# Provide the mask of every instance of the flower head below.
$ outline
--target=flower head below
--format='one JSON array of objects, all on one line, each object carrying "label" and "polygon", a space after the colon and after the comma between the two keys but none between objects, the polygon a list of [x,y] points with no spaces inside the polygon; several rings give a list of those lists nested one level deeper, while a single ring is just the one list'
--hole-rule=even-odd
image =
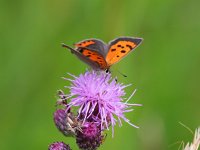
[{"label": "flower head below", "polygon": [[200,146],[200,127],[196,129],[194,136],[193,142],[191,143],[188,142],[186,146],[184,146],[186,147],[182,149],[185,150],[198,150],[198,149]]},{"label": "flower head below", "polygon": [[55,142],[50,145],[49,146],[48,150],[71,150],[69,146],[70,145],[68,145],[63,142]]},{"label": "flower head below", "polygon": [[123,89],[131,85],[126,85],[119,83],[114,79],[112,78],[110,73],[100,72],[91,71],[90,73],[89,71],[84,74],[82,74],[78,77],[70,74],[74,79],[64,78],[72,83],[70,87],[66,87],[70,89],[70,94],[66,95],[66,98],[71,100],[67,105],[67,110],[74,106],[78,107],[78,118],[83,122],[92,122],[100,126],[101,130],[104,130],[109,128],[111,125],[113,129],[117,122],[120,126],[122,125],[121,120],[122,119],[134,127],[138,127],[133,124],[125,117],[124,113],[132,111],[132,106],[142,106],[139,104],[129,104],[128,102],[133,95],[134,95],[135,91],[133,93],[128,99],[124,100],[123,97],[126,93]]}]

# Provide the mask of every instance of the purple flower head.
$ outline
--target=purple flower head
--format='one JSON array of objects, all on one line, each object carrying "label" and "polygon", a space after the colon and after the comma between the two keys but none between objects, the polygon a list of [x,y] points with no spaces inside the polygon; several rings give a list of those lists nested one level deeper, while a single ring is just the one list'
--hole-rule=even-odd
[{"label": "purple flower head", "polygon": [[77,106],[79,107],[78,111],[78,115],[79,119],[82,119],[83,123],[87,121],[91,122],[95,122],[100,124],[102,130],[108,129],[111,124],[113,129],[117,122],[121,127],[121,119],[133,126],[137,128],[138,127],[131,123],[124,115],[125,112],[127,112],[134,110],[129,108],[132,106],[141,106],[138,104],[128,104],[128,100],[133,96],[134,92],[126,101],[121,97],[125,96],[124,88],[128,86],[117,82],[116,80],[112,78],[110,73],[92,71],[90,72],[88,71],[84,74],[82,74],[78,77],[70,74],[74,79],[64,79],[71,81],[72,83],[70,87],[68,87],[70,90],[70,94],[65,96],[72,99],[68,104],[69,110],[73,106]]},{"label": "purple flower head", "polygon": [[58,93],[58,97],[59,95],[60,99],[58,99],[57,104],[61,105],[65,107],[64,109],[57,109],[54,113],[54,122],[59,131],[63,133],[66,136],[72,136],[72,137],[76,136],[77,131],[81,131],[81,126],[82,122],[77,120],[79,119],[78,118],[76,114],[75,116],[73,112],[71,112],[71,109],[67,109],[67,112],[66,110],[67,104],[67,100],[66,102],[65,96],[63,91],[59,90]]},{"label": "purple flower head", "polygon": [[89,139],[93,139],[94,138],[98,135],[101,134],[101,130],[99,129],[98,125],[94,124],[96,123],[85,122],[83,126],[82,127],[82,131],[79,133],[83,134],[84,137]]},{"label": "purple flower head", "polygon": [[101,145],[105,138],[104,134],[103,136],[101,130],[98,125],[94,124],[96,123],[85,122],[83,126],[82,127],[82,131],[78,131],[76,138],[76,142],[80,149],[85,150],[95,150]]},{"label": "purple flower head", "polygon": [[55,142],[50,145],[49,146],[48,150],[71,150],[69,146],[70,145],[67,145],[63,142]]},{"label": "purple flower head", "polygon": [[60,131],[65,135],[67,135],[68,134],[66,124],[66,120],[65,122],[67,114],[65,111],[66,110],[60,109],[59,109],[55,111],[54,114],[54,122],[59,131]]},{"label": "purple flower head", "polygon": [[66,136],[75,136],[76,134],[76,126],[79,126],[77,125],[79,124],[74,121],[75,120],[75,116],[73,115],[71,114],[73,113],[65,113],[67,112],[63,109],[59,109],[55,111],[54,114],[54,122],[59,131],[63,133]]}]

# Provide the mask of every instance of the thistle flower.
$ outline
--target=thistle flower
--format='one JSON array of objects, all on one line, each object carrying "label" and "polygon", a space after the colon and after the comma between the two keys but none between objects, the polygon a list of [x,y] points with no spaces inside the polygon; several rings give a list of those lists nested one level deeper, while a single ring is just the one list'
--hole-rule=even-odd
[{"label": "thistle flower", "polygon": [[112,130],[117,122],[121,127],[121,119],[128,123],[132,126],[138,128],[138,127],[130,122],[124,115],[124,113],[134,110],[129,108],[132,106],[142,106],[139,104],[129,104],[128,102],[133,95],[135,91],[133,93],[125,102],[122,97],[126,94],[124,90],[128,85],[124,85],[118,82],[112,78],[110,73],[100,72],[91,71],[91,72],[87,71],[85,74],[81,74],[79,77],[69,74],[74,78],[72,79],[64,78],[72,82],[71,86],[66,88],[70,88],[70,94],[65,96],[68,98],[71,98],[71,100],[68,104],[68,110],[73,106],[79,107],[78,112],[78,118],[83,120],[83,125],[87,121],[91,121],[100,124],[101,130],[108,129],[111,124]]},{"label": "thistle flower", "polygon": [[50,145],[49,146],[48,150],[71,150],[69,146],[70,145],[67,145],[63,142],[55,142]]},{"label": "thistle flower", "polygon": [[61,109],[57,110],[56,110],[54,114],[54,122],[59,131],[60,131],[65,135],[66,135],[69,133],[65,130],[67,130],[66,127],[66,121],[65,123],[66,118],[66,114],[65,110]]},{"label": "thistle flower", "polygon": [[78,131],[76,138],[76,142],[80,149],[85,150],[95,150],[102,144],[102,140],[103,141],[105,136],[103,135],[102,134],[101,130],[98,125],[97,125],[94,123],[86,122],[82,127],[82,132]]},{"label": "thistle flower", "polygon": [[196,129],[193,141],[192,143],[187,143],[186,147],[182,150],[198,150],[200,143],[200,127]]},{"label": "thistle flower", "polygon": [[76,120],[75,116],[71,113],[65,113],[67,112],[63,109],[59,109],[55,111],[54,116],[54,122],[59,131],[65,135],[66,136],[75,136],[76,134],[76,129],[78,129],[78,122]]}]

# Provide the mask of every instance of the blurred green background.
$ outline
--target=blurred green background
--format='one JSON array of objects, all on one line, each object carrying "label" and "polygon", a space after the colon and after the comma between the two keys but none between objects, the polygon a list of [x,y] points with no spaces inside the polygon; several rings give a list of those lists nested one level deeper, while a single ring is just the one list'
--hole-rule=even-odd
[{"label": "blurred green background", "polygon": [[[192,141],[193,135],[185,128],[179,124],[179,120],[193,130],[200,125],[200,41],[199,37],[200,33],[200,0],[126,0],[121,1],[111,0],[37,0],[33,1],[21,0],[14,1],[8,0],[0,0],[0,7],[0,91],[1,95],[0,106],[0,150],[33,150],[46,149],[51,142],[58,141],[63,141],[71,144],[72,149],[77,149],[74,139],[65,137],[57,131],[52,119],[52,115],[55,110],[56,92],[59,89],[64,89],[64,85],[70,84],[60,78],[68,72],[77,75],[84,72],[87,66],[80,61],[68,51],[61,47],[60,43],[64,42],[69,45],[84,39],[91,38],[98,38],[107,42],[119,36],[134,36],[144,38],[144,41],[134,52],[112,68],[113,75],[117,75],[120,82],[127,83],[133,83],[133,86],[127,88],[127,98],[136,87],[137,92],[130,102],[141,103],[144,107],[136,107],[134,111],[126,116],[134,123],[141,127],[138,130],[123,122],[123,128],[115,127],[115,137],[111,138],[111,132],[109,131],[105,143],[99,148],[102,150],[108,150],[112,149],[119,150],[163,150],[168,149],[177,150],[180,145],[180,141]],[[127,75],[127,78],[122,77],[117,70]]]}]

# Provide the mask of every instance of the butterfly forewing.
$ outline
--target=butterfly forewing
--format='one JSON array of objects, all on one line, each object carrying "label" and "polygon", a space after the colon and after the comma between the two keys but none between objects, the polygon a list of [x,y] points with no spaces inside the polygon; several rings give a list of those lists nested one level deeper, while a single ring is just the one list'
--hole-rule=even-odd
[{"label": "butterfly forewing", "polygon": [[83,48],[88,48],[88,49],[96,51],[105,57],[107,52],[107,46],[103,41],[96,39],[86,39],[88,40],[84,40],[77,43],[75,45],[78,51],[79,51]]},{"label": "butterfly forewing", "polygon": [[98,63],[93,61],[88,57],[82,54],[81,52],[83,52],[85,52],[83,51],[87,49],[84,49],[84,50],[80,52],[80,51],[78,51],[63,43],[62,46],[70,50],[72,54],[74,54],[81,60],[90,66],[95,70],[99,70],[100,67],[100,63],[99,65]]},{"label": "butterfly forewing", "polygon": [[91,67],[94,68],[93,64],[99,65],[97,69],[95,66],[96,70],[103,70],[107,69],[107,64],[105,59],[107,46],[103,41],[96,39],[87,39],[89,40],[84,40],[75,44],[76,48],[76,50],[80,52],[81,54],[89,59],[92,64],[92,65],[90,64]]},{"label": "butterfly forewing", "polygon": [[108,52],[106,56],[106,61],[108,65],[109,66],[110,66],[118,62],[119,61],[132,51],[142,42],[142,39],[140,38],[123,37],[122,37],[120,38],[118,38],[110,42],[108,48]]}]

